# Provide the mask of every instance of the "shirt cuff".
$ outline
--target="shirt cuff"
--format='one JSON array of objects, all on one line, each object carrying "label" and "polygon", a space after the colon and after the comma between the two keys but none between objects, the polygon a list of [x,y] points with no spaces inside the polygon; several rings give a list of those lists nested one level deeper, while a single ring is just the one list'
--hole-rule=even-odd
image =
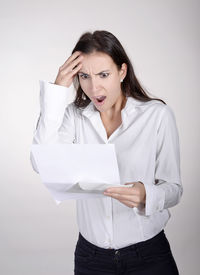
[{"label": "shirt cuff", "polygon": [[66,87],[42,80],[39,80],[40,86],[40,96],[41,110],[44,115],[53,119],[62,116],[63,116],[64,112],[65,109],[68,104],[72,102],[71,95],[69,89]]},{"label": "shirt cuff", "polygon": [[155,213],[164,209],[165,197],[165,191],[157,186],[155,185],[144,184],[146,192],[146,196],[145,211],[145,215],[148,216],[152,215]]}]

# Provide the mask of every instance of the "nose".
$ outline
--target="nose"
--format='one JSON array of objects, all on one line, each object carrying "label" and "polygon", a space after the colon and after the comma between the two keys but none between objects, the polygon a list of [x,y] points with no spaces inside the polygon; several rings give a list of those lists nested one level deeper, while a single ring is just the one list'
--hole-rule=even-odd
[{"label": "nose", "polygon": [[91,90],[94,92],[98,90],[98,86],[99,86],[97,79],[96,80],[94,76],[93,79],[91,76]]}]

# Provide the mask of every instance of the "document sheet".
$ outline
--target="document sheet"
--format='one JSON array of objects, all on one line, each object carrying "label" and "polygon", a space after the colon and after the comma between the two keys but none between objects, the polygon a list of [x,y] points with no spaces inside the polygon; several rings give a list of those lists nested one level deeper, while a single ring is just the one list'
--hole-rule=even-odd
[{"label": "document sheet", "polygon": [[106,198],[102,191],[111,186],[120,186],[120,179],[118,166],[114,144],[38,144],[31,144],[31,151],[40,176],[43,183],[47,188],[58,205],[62,201],[69,199],[80,199],[102,197]]}]

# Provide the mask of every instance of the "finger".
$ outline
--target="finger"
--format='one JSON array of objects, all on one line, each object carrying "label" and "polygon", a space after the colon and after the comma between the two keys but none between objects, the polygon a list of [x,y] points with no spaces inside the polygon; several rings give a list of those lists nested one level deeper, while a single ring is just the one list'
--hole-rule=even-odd
[{"label": "finger", "polygon": [[79,71],[82,66],[82,63],[81,63],[76,66],[78,67],[76,67],[69,72],[69,76],[73,76],[74,75]]},{"label": "finger", "polygon": [[134,195],[136,193],[136,189],[133,187],[134,188],[120,187],[112,187],[105,190],[105,191],[109,193],[116,193],[123,194],[127,195],[130,194]]},{"label": "finger", "polygon": [[77,66],[77,64],[81,62],[83,60],[83,56],[82,55],[80,56],[76,59],[71,62],[68,67],[69,67],[70,71],[71,70],[76,66]]},{"label": "finger", "polygon": [[79,56],[78,58],[69,64],[65,64],[67,65],[61,69],[62,68],[60,68],[63,74],[65,74],[69,72],[70,72],[76,68],[83,58],[83,56]]},{"label": "finger", "polygon": [[105,195],[113,198],[121,200],[125,200],[137,203],[139,199],[138,198],[137,196],[132,195],[128,195],[116,193],[108,193],[104,192]]},{"label": "finger", "polygon": [[136,207],[138,207],[136,206],[138,205],[133,202],[131,202],[127,200],[119,200],[120,202],[131,208]]},{"label": "finger", "polygon": [[81,51],[77,51],[73,53],[64,63],[60,68],[63,69],[61,68],[65,67],[65,65],[70,63],[71,62],[79,56],[81,55],[79,54],[83,53]]}]

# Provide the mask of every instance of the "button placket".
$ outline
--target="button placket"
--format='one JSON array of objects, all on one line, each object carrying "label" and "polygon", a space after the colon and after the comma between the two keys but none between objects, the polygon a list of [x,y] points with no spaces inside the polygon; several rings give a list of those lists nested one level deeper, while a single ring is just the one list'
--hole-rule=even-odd
[{"label": "button placket", "polygon": [[107,240],[110,248],[112,246],[113,234],[112,216],[112,203],[111,198],[108,197],[107,199],[106,208],[106,222],[107,226],[108,238]]}]

